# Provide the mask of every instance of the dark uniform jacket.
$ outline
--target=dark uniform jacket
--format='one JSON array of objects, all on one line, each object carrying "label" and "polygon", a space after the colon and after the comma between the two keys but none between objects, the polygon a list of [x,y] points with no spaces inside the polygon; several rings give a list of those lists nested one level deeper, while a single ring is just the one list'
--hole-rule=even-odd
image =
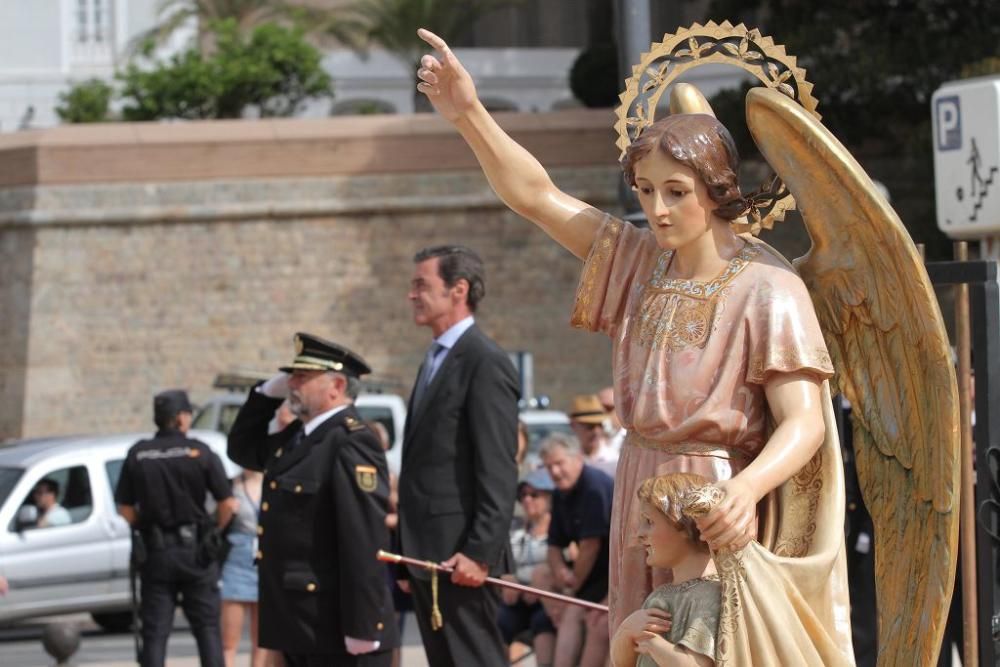
[{"label": "dark uniform jacket", "polygon": [[244,467],[265,472],[260,512],[258,561],[260,646],[296,654],[331,654],[331,664],[336,664],[336,655],[346,655],[345,636],[380,642],[379,652],[399,646],[391,594],[386,584],[385,565],[375,559],[378,549],[388,549],[388,532],[384,522],[388,506],[389,484],[386,460],[376,435],[363,424],[352,405],[331,416],[288,452],[289,443],[304,427],[298,420],[279,433],[268,435],[268,424],[282,401],[259,394],[254,388],[238,414],[229,436],[228,453],[231,459]]},{"label": "dark uniform jacket", "polygon": [[153,438],[137,442],[128,452],[115,492],[116,504],[138,507],[139,529],[147,529],[155,526],[163,530],[170,531],[182,525],[203,524],[208,519],[205,507],[206,494],[210,493],[217,501],[232,496],[231,488],[220,459],[204,442],[189,438],[178,430],[161,429]]},{"label": "dark uniform jacket", "polygon": [[[509,533],[517,484],[516,454],[519,384],[514,368],[506,353],[474,325],[463,334],[449,352],[424,391],[419,405],[412,405],[412,394],[405,429],[399,489],[400,532],[403,555],[440,562],[459,552],[476,561],[487,563],[493,576],[510,571]],[[410,568],[410,576],[429,577],[424,569]]]}]

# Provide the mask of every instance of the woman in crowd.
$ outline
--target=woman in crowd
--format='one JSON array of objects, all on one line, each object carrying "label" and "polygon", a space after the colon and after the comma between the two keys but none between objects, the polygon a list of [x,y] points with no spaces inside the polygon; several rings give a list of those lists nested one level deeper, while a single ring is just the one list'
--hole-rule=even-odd
[{"label": "woman in crowd", "polygon": [[[511,545],[515,568],[515,575],[504,575],[506,579],[531,586],[537,567],[545,567],[547,548],[547,539],[551,514],[551,499],[554,486],[549,474],[542,468],[528,474],[518,485],[518,497],[524,513],[524,526],[511,531]],[[521,633],[529,630],[537,666],[544,667],[552,664],[555,642],[555,628],[537,598],[514,590],[501,588],[503,603],[498,612],[498,621],[504,641],[510,646]],[[511,657],[512,662],[519,657],[512,648]]]}]

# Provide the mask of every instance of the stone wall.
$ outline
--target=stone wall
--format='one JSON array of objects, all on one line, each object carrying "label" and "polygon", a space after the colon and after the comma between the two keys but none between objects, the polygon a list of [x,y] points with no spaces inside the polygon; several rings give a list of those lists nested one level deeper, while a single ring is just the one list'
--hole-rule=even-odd
[{"label": "stone wall", "polygon": [[[538,230],[503,207],[480,174],[470,152],[449,128],[433,116],[68,127],[0,137],[0,439],[56,434],[144,429],[150,425],[150,395],[167,387],[187,387],[196,400],[208,397],[215,374],[236,368],[271,369],[291,358],[291,334],[302,329],[338,340],[363,354],[389,388],[405,395],[431,335],[413,326],[405,296],[415,251],[426,245],[459,241],[479,250],[488,266],[487,293],[478,320],[507,349],[534,352],[536,391],[552,395],[556,407],[567,408],[571,395],[609,382],[609,343],[601,336],[571,330],[567,322],[581,264]],[[546,164],[561,187],[600,207],[614,208],[618,176],[610,112],[577,111],[501,117],[502,124]]]}]

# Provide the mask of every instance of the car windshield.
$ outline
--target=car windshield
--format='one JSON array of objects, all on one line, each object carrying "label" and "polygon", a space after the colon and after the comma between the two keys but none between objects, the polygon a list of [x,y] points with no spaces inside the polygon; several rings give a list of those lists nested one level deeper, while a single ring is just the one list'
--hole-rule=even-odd
[{"label": "car windshield", "polygon": [[0,506],[2,506],[18,481],[24,473],[24,469],[13,467],[0,467]]}]

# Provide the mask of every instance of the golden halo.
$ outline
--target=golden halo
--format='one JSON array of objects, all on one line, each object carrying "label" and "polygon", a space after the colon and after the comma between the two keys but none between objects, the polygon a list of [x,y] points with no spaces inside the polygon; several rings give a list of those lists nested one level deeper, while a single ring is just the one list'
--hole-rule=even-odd
[{"label": "golden halo", "polygon": [[[697,23],[674,34],[665,34],[663,40],[652,44],[649,52],[643,54],[626,83],[625,91],[620,94],[621,105],[616,109],[618,139],[616,143],[623,157],[626,149],[644,128],[653,122],[660,99],[669,86],[683,73],[706,64],[725,64],[735,66],[753,75],[766,86],[780,91],[795,100],[818,119],[817,101],[812,94],[813,85],[805,79],[805,70],[797,66],[795,57],[787,54],[783,45],[775,45],[772,38],[762,36],[757,29],[749,30],[742,24],[734,27],[728,21],[721,24],[710,22],[703,26]],[[753,219],[737,231],[750,231],[756,235],[762,228],[771,229],[774,223],[783,219],[786,211],[796,208],[794,199],[781,180],[774,174],[762,187],[757,197],[758,209],[752,212]]]}]

